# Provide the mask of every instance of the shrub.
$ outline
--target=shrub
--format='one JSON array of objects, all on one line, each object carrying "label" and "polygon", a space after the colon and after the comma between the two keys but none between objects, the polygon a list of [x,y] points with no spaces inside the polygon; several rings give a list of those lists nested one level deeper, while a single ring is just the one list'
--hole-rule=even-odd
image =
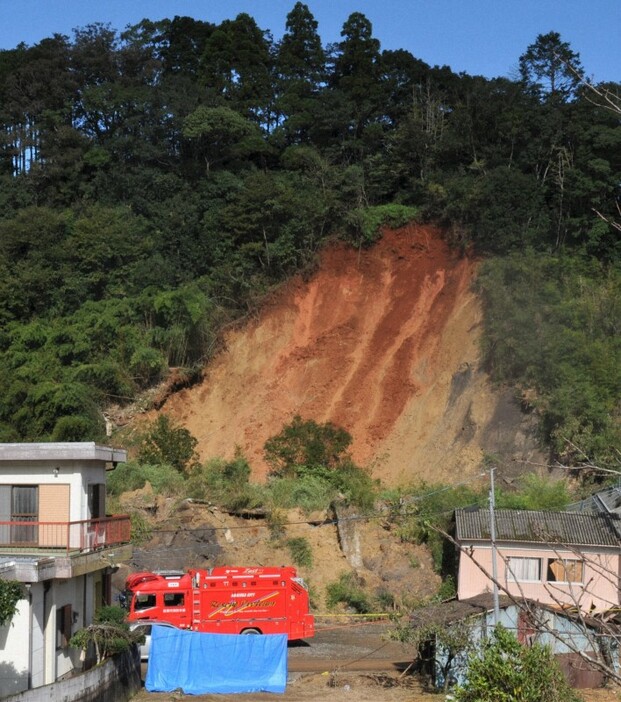
[{"label": "shrub", "polygon": [[286,530],[286,523],[287,525],[286,515],[280,510],[274,509],[268,514],[267,523],[270,535],[270,539],[273,541],[277,541],[284,537]]},{"label": "shrub", "polygon": [[95,615],[93,624],[78,631],[72,636],[69,642],[71,646],[85,650],[91,643],[95,647],[97,662],[98,663],[115,654],[127,650],[137,637],[130,631],[129,626],[125,619],[125,611],[119,606],[103,606]]},{"label": "shrub", "polygon": [[469,656],[466,683],[456,689],[455,698],[461,702],[543,702],[577,702],[581,699],[575,694],[565,679],[549,647],[536,643],[528,647],[522,646],[511,632],[499,624],[494,630],[491,637]]},{"label": "shrub", "polygon": [[327,585],[326,592],[327,607],[334,608],[339,602],[344,604],[358,613],[368,613],[372,611],[372,607],[367,595],[363,590],[359,580],[354,573],[343,573],[336,582]]},{"label": "shrub", "polygon": [[357,506],[366,511],[372,508],[375,500],[376,484],[367,472],[354,464],[347,452],[352,439],[348,432],[330,423],[321,424],[295,416],[291,423],[285,426],[281,432],[267,441],[264,448],[265,458],[272,468],[270,489],[275,503],[287,507],[298,506],[308,511],[327,508],[337,495],[341,494],[347,503]]},{"label": "shrub", "polygon": [[272,479],[268,486],[268,492],[270,503],[275,507],[287,509],[296,507],[307,513],[318,510],[324,510],[328,508],[335,497],[337,492],[329,481],[312,475],[299,478],[280,478]]},{"label": "shrub", "polygon": [[379,608],[383,611],[389,610],[393,610],[397,609],[397,603],[394,594],[385,589],[381,588],[376,594],[376,598]]},{"label": "shrub", "polygon": [[453,575],[448,575],[442,582],[438,590],[436,597],[439,601],[446,601],[452,599],[456,597],[457,591],[455,581]]},{"label": "shrub", "polygon": [[156,494],[175,495],[183,491],[185,483],[184,478],[171,465],[144,465],[133,462],[128,462],[119,465],[110,475],[107,479],[107,490],[112,495],[119,495],[124,492],[131,491],[143,488],[148,482]]},{"label": "shrub", "polygon": [[152,424],[142,438],[138,459],[144,463],[155,464],[165,464],[173,466],[178,472],[186,472],[192,469],[197,463],[197,455],[195,449],[197,441],[187,429],[175,425],[169,417],[161,414]]},{"label": "shrub", "polygon": [[357,507],[364,512],[371,511],[374,506],[379,486],[379,481],[373,480],[369,473],[355,464],[350,460],[346,460],[342,464],[331,476],[331,482],[334,486],[344,497],[346,502],[351,505]]},{"label": "shrub", "polygon": [[348,224],[360,237],[359,242],[363,245],[370,245],[379,238],[383,225],[393,228],[401,227],[416,219],[419,213],[418,208],[393,203],[384,205],[372,206],[353,210],[348,216]]},{"label": "shrub", "polygon": [[571,500],[567,484],[564,480],[554,480],[532,473],[521,477],[518,491],[511,493],[499,490],[496,496],[496,506],[500,508],[526,510],[564,511]]},{"label": "shrub", "polygon": [[23,594],[21,584],[17,582],[0,579],[0,626],[8,623],[16,612],[19,600],[23,598]]},{"label": "shrub", "polygon": [[305,469],[322,466],[328,469],[333,469],[341,463],[352,440],[351,434],[331,423],[319,424],[312,420],[304,420],[297,414],[290,423],[284,427],[279,434],[267,440],[264,446],[265,459],[272,469],[272,474],[278,477],[294,477],[304,473]]},{"label": "shrub", "polygon": [[195,499],[200,499],[219,504],[223,508],[233,511],[256,508],[262,505],[265,499],[263,486],[249,483],[250,467],[245,457],[237,450],[234,459],[228,462],[220,458],[211,459],[204,465],[198,465],[193,468],[187,481],[186,490],[187,495]]},{"label": "shrub", "polygon": [[296,537],[287,539],[286,544],[294,564],[300,567],[310,568],[313,562],[312,555],[312,549],[307,539],[303,537]]}]

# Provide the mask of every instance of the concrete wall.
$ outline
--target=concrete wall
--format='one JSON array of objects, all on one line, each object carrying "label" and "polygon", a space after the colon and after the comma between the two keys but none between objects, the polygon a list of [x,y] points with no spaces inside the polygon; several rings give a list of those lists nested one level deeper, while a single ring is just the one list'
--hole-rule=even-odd
[{"label": "concrete wall", "polygon": [[45,684],[45,621],[44,598],[45,583],[33,583],[31,586],[32,619],[31,658],[31,687],[38,687]]},{"label": "concrete wall", "polygon": [[0,695],[13,693],[28,689],[29,683],[29,627],[30,609],[28,600],[23,599],[19,601],[17,611],[9,623],[0,627]]},{"label": "concrete wall", "polygon": [[62,681],[27,691],[2,699],[2,702],[48,702],[52,700],[60,700],[68,702],[124,702],[129,699],[141,689],[140,658],[137,646],[133,646],[129,651],[122,654],[118,654],[101,665],[86,672]]},{"label": "concrete wall", "polygon": [[52,679],[57,679],[70,672],[75,668],[80,668],[79,651],[75,648],[59,646],[57,631],[63,605],[71,605],[75,620],[72,625],[71,636],[83,627],[85,586],[85,575],[65,581],[55,580],[53,585],[56,623],[52,632],[55,638],[54,645],[56,652],[56,670]]},{"label": "concrete wall", "polygon": [[9,624],[0,627],[0,694],[11,694],[51,683],[81,666],[79,651],[74,648],[62,646],[57,630],[61,607],[71,604],[73,616],[71,635],[92,621],[94,610],[94,583],[96,578],[102,576],[98,573],[61,581],[56,580],[32,584],[26,598],[19,601],[17,611]]},{"label": "concrete wall", "polygon": [[49,461],[23,461],[12,464],[0,464],[0,484],[19,485],[51,485],[64,484],[70,486],[69,521],[77,521],[89,519],[87,504],[88,484],[105,484],[105,464],[101,463],[95,465],[79,461],[55,460]]}]

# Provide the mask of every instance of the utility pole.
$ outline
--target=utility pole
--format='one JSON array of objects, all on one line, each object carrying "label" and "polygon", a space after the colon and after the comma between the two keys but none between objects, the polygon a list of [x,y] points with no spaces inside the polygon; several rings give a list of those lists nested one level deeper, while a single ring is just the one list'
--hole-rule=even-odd
[{"label": "utility pole", "polygon": [[495,505],[494,474],[495,468],[491,468],[490,473],[490,491],[489,495],[490,517],[490,529],[491,543],[492,565],[493,591],[494,619],[494,625],[497,626],[500,618],[497,567],[496,537],[495,520],[495,515],[494,511]]}]

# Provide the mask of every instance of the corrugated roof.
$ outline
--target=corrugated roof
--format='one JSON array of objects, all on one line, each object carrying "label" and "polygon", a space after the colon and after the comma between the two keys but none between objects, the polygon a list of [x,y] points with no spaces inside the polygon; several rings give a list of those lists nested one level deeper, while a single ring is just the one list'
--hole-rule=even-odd
[{"label": "corrugated roof", "polygon": [[[483,593],[474,597],[463,600],[452,600],[440,603],[430,604],[413,611],[410,616],[409,621],[414,629],[424,628],[431,625],[449,626],[455,623],[493,611],[494,607],[493,593]],[[557,617],[561,617],[578,622],[581,627],[585,624],[591,628],[603,630],[607,635],[619,636],[620,630],[618,622],[610,620],[608,615],[604,621],[594,617],[548,605],[526,598],[499,595],[498,601],[500,610],[508,609],[514,606],[523,611],[529,612],[542,611],[553,612]]]},{"label": "corrugated roof", "polygon": [[578,502],[568,505],[567,511],[576,512],[621,512],[621,487],[615,486],[606,488]]},{"label": "corrugated roof", "polygon": [[[495,510],[496,540],[537,543],[561,543],[569,545],[620,546],[621,518],[616,515],[559,512],[506,510]],[[456,535],[458,540],[467,541],[490,540],[490,511],[486,509],[456,509]]]},{"label": "corrugated roof", "polygon": [[[469,617],[479,615],[494,609],[494,599],[492,593],[483,593],[474,597],[463,600],[453,600],[430,604],[415,610],[411,614],[409,620],[413,628],[423,628],[432,624],[447,625],[463,620]],[[503,608],[513,604],[512,600],[507,596],[499,595],[499,607]]]}]

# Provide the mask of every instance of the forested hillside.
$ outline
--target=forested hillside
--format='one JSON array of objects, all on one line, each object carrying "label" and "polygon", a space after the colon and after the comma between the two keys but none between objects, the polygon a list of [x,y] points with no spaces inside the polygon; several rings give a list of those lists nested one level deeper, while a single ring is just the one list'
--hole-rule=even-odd
[{"label": "forested hillside", "polygon": [[98,24],[0,53],[0,399],[0,440],[90,440],[105,437],[104,407],[129,402],[176,366],[190,381],[216,349],[224,326],[257,308],[268,291],[296,271],[313,269],[321,245],[337,237],[359,250],[373,245],[382,225],[431,222],[442,227],[455,254],[468,253],[484,261],[476,286],[485,306],[485,362],[494,378],[514,386],[525,407],[538,410],[542,435],[556,458],[568,464],[618,465],[621,428],[621,211],[621,84],[597,84],[572,47],[554,32],[538,35],[519,58],[519,77],[490,80],[428,65],[406,51],[383,51],[365,15],[354,13],[344,22],[341,42],[324,47],[310,8],[297,2],[287,17],[285,36],[277,42],[246,13],[217,25],[181,16],[155,23],[147,20],[122,32]]}]

